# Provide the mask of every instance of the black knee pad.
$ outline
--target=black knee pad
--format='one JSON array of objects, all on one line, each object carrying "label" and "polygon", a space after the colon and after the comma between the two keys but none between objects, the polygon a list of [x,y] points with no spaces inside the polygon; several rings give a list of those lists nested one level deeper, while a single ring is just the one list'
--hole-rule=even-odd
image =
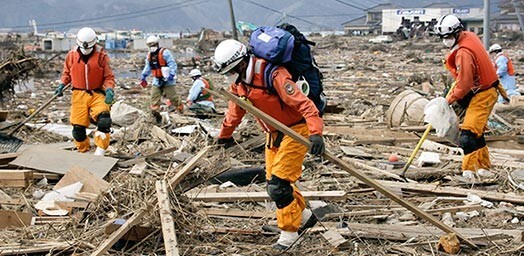
[{"label": "black knee pad", "polygon": [[76,141],[80,142],[84,141],[87,137],[86,132],[86,128],[82,126],[78,125],[73,125],[72,135],[73,137]]},{"label": "black knee pad", "polygon": [[267,192],[271,199],[275,202],[278,209],[282,209],[288,205],[294,200],[293,193],[293,189],[289,181],[284,180],[272,175],[268,183],[267,188]]},{"label": "black knee pad", "polygon": [[110,132],[110,128],[112,124],[112,121],[110,117],[110,113],[108,112],[103,112],[99,114],[97,118],[97,127],[98,131],[106,133],[108,133]]},{"label": "black knee pad", "polygon": [[483,135],[479,138],[476,138],[476,135],[472,132],[468,130],[462,130],[460,135],[459,142],[460,147],[461,147],[466,155],[471,153],[485,146],[486,146],[486,144],[485,139]]}]

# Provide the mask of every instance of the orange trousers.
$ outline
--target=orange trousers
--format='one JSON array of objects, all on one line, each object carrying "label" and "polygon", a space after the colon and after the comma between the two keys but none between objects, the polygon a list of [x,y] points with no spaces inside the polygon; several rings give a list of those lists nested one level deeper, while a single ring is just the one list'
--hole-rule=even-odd
[{"label": "orange trousers", "polygon": [[[72,90],[70,124],[75,125],[82,126],[87,128],[90,123],[90,119],[97,120],[98,115],[103,112],[110,112],[110,107],[105,102],[105,94],[94,92],[89,93],[83,90]],[[107,149],[110,141],[109,133],[104,133],[103,136],[95,136],[95,145],[103,149]],[[75,144],[79,152],[87,152],[90,148],[90,142],[88,137],[83,141],[74,141]]]},{"label": "orange trousers", "polygon": [[[296,232],[300,227],[302,216],[302,212],[306,207],[306,203],[304,198],[294,183],[298,180],[302,173],[302,164],[308,149],[307,147],[288,136],[284,136],[278,148],[271,145],[271,149],[266,146],[265,152],[266,174],[266,180],[269,181],[272,175],[290,182],[293,189],[293,196],[294,200],[284,208],[276,210],[277,223],[279,228],[284,231]],[[309,135],[309,130],[306,124],[299,124],[290,128],[307,138]],[[271,135],[271,141],[276,140],[277,132],[274,132],[267,135],[268,142]]]},{"label": "orange trousers", "polygon": [[[498,95],[496,87],[480,92],[473,96],[468,107],[467,107],[464,120],[461,126],[461,130],[470,130],[478,139],[482,136],[487,127],[488,119],[491,112],[497,100]],[[488,148],[485,146],[471,153],[464,156],[462,166],[462,170],[476,171],[479,169],[489,169],[491,165]]]}]

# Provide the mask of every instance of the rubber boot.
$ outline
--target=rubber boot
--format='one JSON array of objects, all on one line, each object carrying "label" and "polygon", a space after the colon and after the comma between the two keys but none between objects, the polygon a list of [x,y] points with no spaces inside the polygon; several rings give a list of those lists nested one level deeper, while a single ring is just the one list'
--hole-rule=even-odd
[{"label": "rubber boot", "polygon": [[273,244],[272,248],[279,250],[285,250],[292,246],[295,241],[299,238],[299,236],[297,232],[283,231],[281,231],[280,236],[277,242],[278,243]]}]

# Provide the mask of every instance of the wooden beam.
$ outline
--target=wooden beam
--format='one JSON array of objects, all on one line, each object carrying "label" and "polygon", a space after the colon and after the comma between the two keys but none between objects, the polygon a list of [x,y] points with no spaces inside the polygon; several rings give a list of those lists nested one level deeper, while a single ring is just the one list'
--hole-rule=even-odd
[{"label": "wooden beam", "polygon": [[22,205],[26,202],[22,199],[14,199],[0,198],[0,205],[4,204],[13,205]]},{"label": "wooden beam", "polygon": [[170,179],[168,183],[171,188],[175,187],[188,175],[190,171],[194,169],[200,160],[206,155],[210,148],[209,146],[203,149],[196,155],[192,158],[185,164],[183,168],[178,171],[173,178]]},{"label": "wooden beam", "polygon": [[155,184],[156,191],[158,204],[159,208],[159,213],[162,227],[163,239],[166,252],[166,256],[167,255],[179,256],[179,251],[177,246],[177,242],[176,231],[174,225],[167,187],[165,180],[157,180]]},{"label": "wooden beam", "polygon": [[[378,224],[356,223],[347,223],[349,228],[337,228],[336,230],[341,234],[347,236],[354,236],[378,239],[385,239],[397,241],[405,241],[414,237],[429,237],[436,238],[445,233],[435,227],[418,225],[419,226],[409,226],[394,224]],[[515,242],[519,243],[523,241],[523,230],[486,229],[474,228],[457,228],[456,230],[460,232],[469,238],[474,237],[478,238],[479,237],[489,236],[497,234],[502,234],[507,235],[513,238]],[[309,231],[314,232],[322,232],[326,229],[323,227],[314,227]],[[336,223],[323,222],[323,224],[328,227],[333,227],[337,225]]]},{"label": "wooden beam", "polygon": [[197,212],[197,213],[209,216],[233,217],[236,218],[246,218],[251,219],[258,218],[256,219],[265,218],[270,218],[274,220],[275,216],[274,212],[267,212],[251,211],[231,209],[232,208],[222,209],[212,208],[210,209],[202,209]]},{"label": "wooden beam", "polygon": [[[192,199],[197,201],[212,202],[228,202],[247,201],[256,202],[271,201],[267,193],[267,192],[241,192],[233,192],[215,193],[211,192],[203,193],[196,193],[190,194],[186,193],[187,196]],[[305,199],[310,200],[341,201],[347,199],[345,191],[301,191],[301,193]]]},{"label": "wooden beam", "polygon": [[170,147],[175,147],[179,148],[181,145],[181,141],[178,139],[170,135],[158,126],[153,126],[150,132],[152,136],[160,140]]},{"label": "wooden beam", "polygon": [[33,180],[33,172],[30,170],[0,170],[0,187],[27,187]]},{"label": "wooden beam", "polygon": [[[425,212],[408,201],[404,200],[392,192],[376,181],[364,174],[358,171],[347,163],[328,151],[325,151],[324,157],[334,163],[371,187],[375,188],[378,191],[392,200],[403,206],[412,212],[417,216],[431,223],[447,233],[455,233],[457,237],[473,248],[478,249],[478,248],[474,243],[454,229],[433,217],[432,215]],[[267,124],[275,128],[294,139],[298,142],[309,147],[310,141],[285,125],[234,95],[223,88],[221,88],[219,93],[210,90],[211,94],[221,97],[225,97],[263,121]]]},{"label": "wooden beam", "polygon": [[47,243],[31,244],[27,245],[23,244],[16,245],[0,246],[0,255],[26,255],[36,253],[44,253],[42,254],[48,253],[52,251],[57,251],[64,250],[75,245],[68,242],[45,242]]},{"label": "wooden beam", "polygon": [[[148,209],[147,208],[139,210],[118,229],[114,232],[105,240],[99,245],[97,249],[90,256],[96,256],[104,254],[110,248],[124,235],[135,225],[139,223],[146,214]],[[169,182],[170,187],[176,187],[183,177],[194,168],[200,159],[209,151],[210,147],[207,147],[202,150],[190,160],[188,162]],[[148,201],[148,205],[152,205],[156,203],[156,198],[154,198]]]},{"label": "wooden beam", "polygon": [[403,183],[391,181],[379,181],[382,186],[395,189],[400,189],[404,191],[423,193],[439,195],[458,196],[468,197],[466,196],[471,193],[477,195],[482,198],[486,200],[501,201],[509,202],[519,204],[524,204],[524,196],[517,195],[513,193],[503,193],[491,191],[478,190],[472,189],[466,189],[446,186],[442,186],[430,184],[423,184]]},{"label": "wooden beam", "polygon": [[140,222],[147,212],[146,210],[139,210],[122,225],[106,239],[103,243],[98,246],[96,250],[92,253],[91,254],[92,256],[97,255],[101,255],[105,253],[108,249],[112,247],[114,243],[115,243],[130,230],[134,226]]}]

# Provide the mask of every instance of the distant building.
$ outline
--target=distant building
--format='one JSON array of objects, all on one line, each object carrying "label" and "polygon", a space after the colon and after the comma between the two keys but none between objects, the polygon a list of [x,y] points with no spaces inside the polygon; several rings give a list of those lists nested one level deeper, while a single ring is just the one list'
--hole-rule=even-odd
[{"label": "distant building", "polygon": [[386,9],[382,10],[382,33],[387,34],[394,33],[404,28],[410,29],[417,27],[424,27],[426,31],[432,30],[434,24],[436,23],[437,19],[443,15],[450,14],[456,15],[463,23],[466,29],[475,33],[482,34],[483,18],[483,8],[465,7],[456,7],[455,5],[448,3],[435,3],[419,8],[404,8]]},{"label": "distant building", "polygon": [[[499,5],[500,13],[494,14],[493,23],[494,27],[496,31],[517,31],[521,30],[521,25],[519,22],[517,14],[511,0],[502,0]],[[524,16],[523,9],[524,11],[524,6],[520,0],[520,15]]]},{"label": "distant building", "polygon": [[478,6],[465,7],[445,2],[440,2],[420,7],[401,7],[390,3],[384,4],[379,4],[366,10],[366,14],[350,21],[343,23],[345,34],[352,35],[385,34],[391,34],[396,33],[405,34],[406,38],[415,36],[417,34],[422,34],[423,32],[432,31],[433,26],[439,17],[446,14],[453,14],[460,18],[465,25],[466,29],[480,34],[482,33],[483,13],[483,9]]},{"label": "distant building", "polygon": [[63,52],[71,50],[75,45],[76,47],[76,40],[75,38],[67,37],[46,37],[42,38],[42,50],[46,51],[59,52]]},{"label": "distant building", "polygon": [[377,35],[382,33],[382,10],[385,9],[397,8],[397,6],[393,4],[387,3],[389,4],[379,4],[373,7],[366,9],[366,14],[362,16],[344,23],[343,24],[345,34],[352,35],[364,35],[373,34]]}]

